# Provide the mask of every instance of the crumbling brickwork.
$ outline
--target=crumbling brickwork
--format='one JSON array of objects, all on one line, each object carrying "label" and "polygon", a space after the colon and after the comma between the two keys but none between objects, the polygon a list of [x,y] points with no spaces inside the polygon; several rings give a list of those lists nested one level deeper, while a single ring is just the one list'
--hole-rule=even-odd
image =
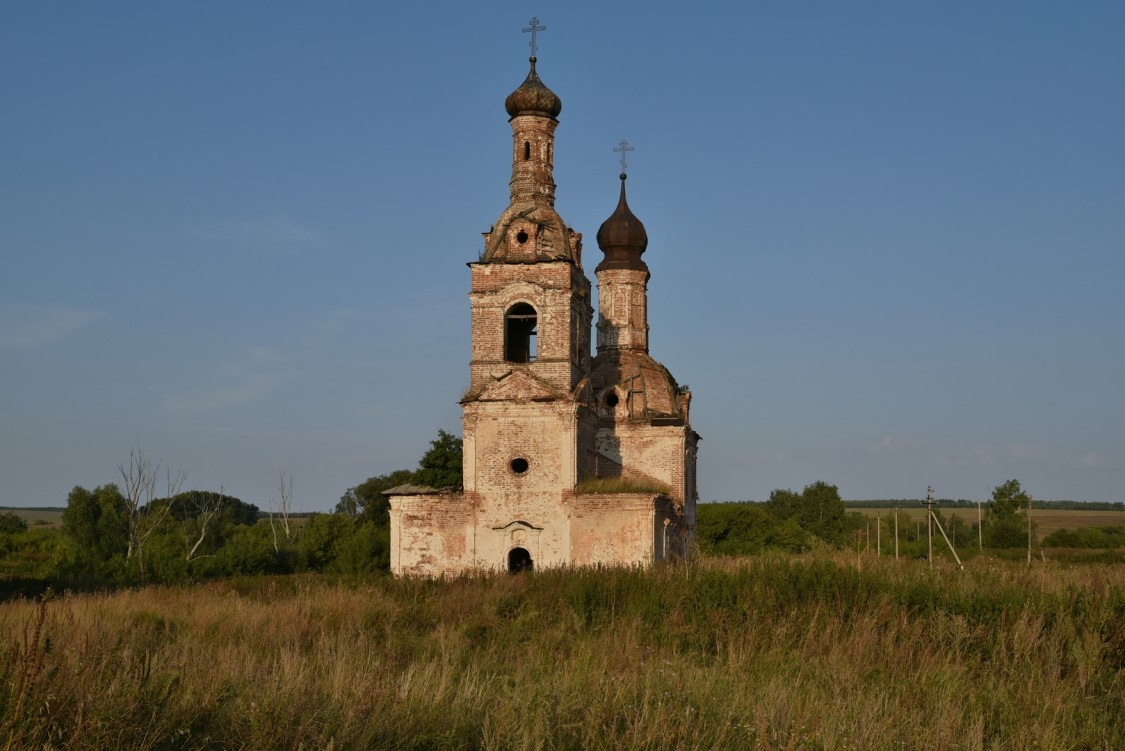
[{"label": "crumbling brickwork", "polygon": [[463,396],[464,486],[462,490],[407,487],[391,490],[391,568],[396,574],[436,576],[478,570],[524,570],[538,566],[643,565],[689,555],[695,523],[697,436],[689,422],[690,393],[648,354],[647,267],[641,257],[649,242],[643,226],[628,208],[623,180],[618,208],[598,231],[598,244],[606,256],[597,268],[598,290],[597,357],[591,357],[591,284],[582,267],[582,235],[569,228],[554,209],[554,135],[562,101],[539,80],[534,59],[527,80],[505,101],[513,133],[511,202],[484,238],[485,252],[471,267],[470,307],[471,333],[470,388]]}]

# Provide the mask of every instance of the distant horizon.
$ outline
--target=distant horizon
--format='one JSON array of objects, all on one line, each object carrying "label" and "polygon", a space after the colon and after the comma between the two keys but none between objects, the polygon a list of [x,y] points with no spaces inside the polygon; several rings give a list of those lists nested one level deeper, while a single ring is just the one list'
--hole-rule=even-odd
[{"label": "distant horizon", "polygon": [[[854,499],[842,498],[844,505],[859,503],[885,503],[901,501],[924,504],[925,498],[858,498]],[[1109,505],[1125,504],[1125,501],[1066,499],[1045,499],[1033,499],[1033,504],[1044,503],[1100,504]],[[19,506],[0,504],[0,511],[65,511],[67,505],[57,506]],[[732,503],[747,503],[762,504],[767,503],[769,499],[714,499],[697,501],[701,504]],[[963,503],[991,503],[991,498],[970,499],[960,498],[934,498],[934,504],[938,505],[944,502]],[[303,515],[315,513],[331,513],[333,510],[308,510],[294,509],[290,514]],[[268,514],[268,510],[252,502],[239,498],[239,500],[259,508],[261,512]]]}]

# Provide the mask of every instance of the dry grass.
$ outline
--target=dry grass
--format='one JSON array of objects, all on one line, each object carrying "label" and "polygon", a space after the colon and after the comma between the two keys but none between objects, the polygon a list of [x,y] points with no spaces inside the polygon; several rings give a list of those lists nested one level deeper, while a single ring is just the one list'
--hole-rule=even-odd
[{"label": "dry grass", "polygon": [[245,580],[65,597],[40,605],[24,601],[0,609],[0,666],[8,679],[0,689],[0,742],[12,748],[618,749],[742,748],[751,749],[994,749],[1125,748],[1125,569],[1110,566],[1054,567],[1031,571],[979,558],[963,573],[865,558],[857,569],[855,557],[790,559],[767,557],[655,570],[585,570],[433,581],[396,580],[334,581],[312,577]]}]

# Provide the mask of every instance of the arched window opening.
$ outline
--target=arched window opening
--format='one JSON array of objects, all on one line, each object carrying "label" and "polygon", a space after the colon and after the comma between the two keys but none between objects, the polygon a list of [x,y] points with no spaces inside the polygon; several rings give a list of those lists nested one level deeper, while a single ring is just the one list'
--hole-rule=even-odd
[{"label": "arched window opening", "polygon": [[531,155],[530,142],[524,142],[523,159],[525,161],[530,160]]},{"label": "arched window opening", "polygon": [[521,547],[516,547],[511,550],[508,555],[508,571],[514,574],[533,570],[533,561],[528,550]]},{"label": "arched window opening", "polygon": [[526,303],[518,303],[509,309],[505,317],[505,359],[510,362],[534,362],[537,352],[537,314],[534,308]]},{"label": "arched window opening", "polygon": [[547,161],[549,165],[553,165],[553,145],[548,142],[547,149]]}]

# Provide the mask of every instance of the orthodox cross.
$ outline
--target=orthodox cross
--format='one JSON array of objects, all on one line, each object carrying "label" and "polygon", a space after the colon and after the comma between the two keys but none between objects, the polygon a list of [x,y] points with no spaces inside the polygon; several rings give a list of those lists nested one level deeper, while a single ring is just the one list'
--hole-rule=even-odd
[{"label": "orthodox cross", "polygon": [[627,140],[622,139],[619,146],[613,148],[613,152],[620,152],[621,154],[620,163],[623,175],[626,172],[627,168],[626,152],[634,151],[636,149],[628,144]]},{"label": "orthodox cross", "polygon": [[523,33],[531,32],[530,50],[533,57],[535,56],[537,51],[536,36],[537,32],[540,31],[546,30],[547,26],[540,26],[539,21],[537,17],[533,17],[530,21],[530,26],[522,29]]}]

